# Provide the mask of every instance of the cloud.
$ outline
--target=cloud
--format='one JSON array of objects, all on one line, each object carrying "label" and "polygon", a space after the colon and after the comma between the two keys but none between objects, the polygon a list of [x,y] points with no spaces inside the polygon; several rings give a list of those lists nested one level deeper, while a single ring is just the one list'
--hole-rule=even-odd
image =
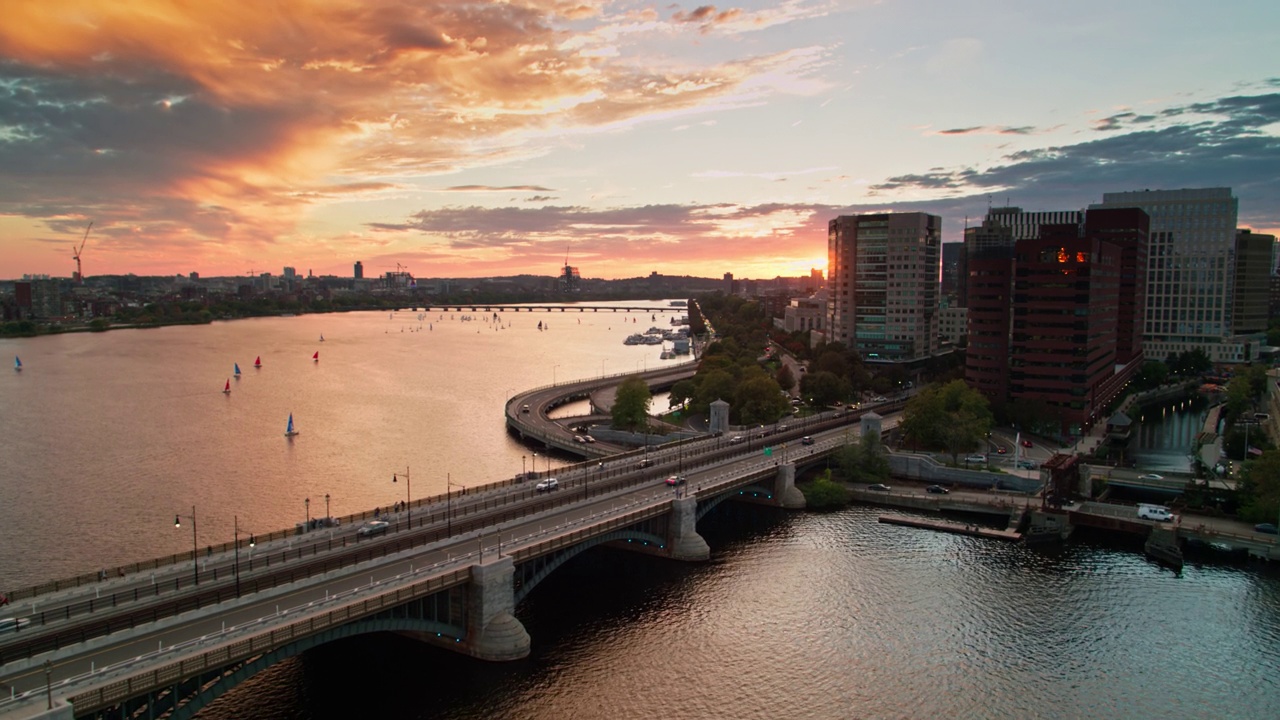
[{"label": "cloud", "polygon": [[[178,9],[161,0],[83,5],[75,13],[55,4],[24,3],[8,11],[0,30],[0,215],[34,219],[59,232],[64,218],[94,217],[106,243],[114,236],[136,250],[150,240],[159,254],[173,243],[245,248],[246,255],[288,238],[309,239],[299,229],[315,209],[353,195],[412,187],[405,179],[534,158],[565,137],[716,109],[760,103],[772,93],[791,92],[825,60],[810,48],[758,55],[717,53],[715,60],[655,63],[639,44],[599,54],[622,15],[606,15],[609,5],[548,0],[453,2],[449,0],[281,0],[264,9],[258,2],[188,3]],[[634,27],[635,33],[696,32],[694,18],[723,27],[755,17],[754,29],[823,12],[798,1],[758,12],[693,10],[684,22]],[[484,190],[550,192],[537,184]]]},{"label": "cloud", "polygon": [[943,135],[959,135],[982,134],[1009,135],[1030,135],[1036,133],[1038,129],[1033,126],[991,126],[975,126],[963,128],[956,128],[936,131],[936,134]]},{"label": "cloud", "polygon": [[444,188],[448,192],[502,192],[517,191],[540,192],[549,192],[553,189],[540,186],[532,185],[498,186],[472,185],[461,185]]}]

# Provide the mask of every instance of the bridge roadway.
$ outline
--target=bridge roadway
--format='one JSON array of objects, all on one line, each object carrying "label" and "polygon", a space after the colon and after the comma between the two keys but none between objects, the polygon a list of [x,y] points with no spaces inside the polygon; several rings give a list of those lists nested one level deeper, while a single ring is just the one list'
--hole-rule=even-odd
[{"label": "bridge roadway", "polygon": [[[200,593],[221,593],[224,600],[181,615],[137,622],[135,627],[22,659],[7,660],[0,668],[0,679],[11,698],[0,702],[0,715],[7,717],[38,717],[46,678],[63,711],[66,698],[125,677],[145,676],[149,669],[202,653],[242,636],[267,633],[308,613],[322,613],[382,596],[399,586],[427,581],[465,583],[471,576],[463,570],[499,553],[510,556],[571,530],[603,526],[611,520],[645,509],[654,515],[668,513],[678,493],[661,482],[671,472],[683,469],[689,483],[679,491],[696,500],[730,494],[733,489],[777,474],[782,452],[768,458],[761,453],[761,440],[731,446],[724,438],[709,438],[649,453],[655,465],[638,472],[633,457],[584,464],[562,476],[561,490],[546,494],[533,493],[527,484],[502,483],[488,491],[414,511],[414,527],[365,542],[352,542],[354,525],[309,533],[301,541],[310,544],[311,562],[318,556],[356,557],[358,564],[335,562],[319,576],[301,582],[267,583],[267,589],[235,600],[229,573],[223,571],[214,582],[207,579],[211,569],[234,561],[226,555],[209,559],[202,586],[176,585],[169,602]],[[819,439],[812,447],[793,443],[786,461],[816,460],[842,444],[853,434],[844,424],[857,416],[834,418],[828,414],[768,442],[795,441],[805,431]],[[64,639],[73,637],[89,623],[74,614],[63,621],[6,636],[0,644],[0,652],[9,653],[15,643],[60,633]],[[263,577],[291,575],[308,554],[294,543],[282,563],[241,575],[244,590],[254,589]],[[101,587],[83,587],[33,601],[65,608],[101,595]],[[93,623],[101,623],[105,615],[125,615],[146,604],[141,601],[94,610]],[[363,557],[359,554],[379,545],[395,551],[380,557]],[[190,573],[190,564],[169,568],[169,573]],[[317,534],[331,535],[315,543]]]},{"label": "bridge roadway", "polygon": [[686,306],[644,307],[625,307],[581,305],[524,305],[478,304],[466,303],[464,304],[433,304],[403,308],[402,311],[425,312],[482,312],[486,313],[497,312],[576,312],[648,313],[652,315],[669,313],[686,314],[690,311]]}]

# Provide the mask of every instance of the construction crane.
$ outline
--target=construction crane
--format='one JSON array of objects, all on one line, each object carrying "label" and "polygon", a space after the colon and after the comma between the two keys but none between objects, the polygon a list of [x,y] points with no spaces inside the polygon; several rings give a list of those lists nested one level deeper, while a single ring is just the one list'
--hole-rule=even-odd
[{"label": "construction crane", "polygon": [[83,285],[83,278],[81,262],[82,251],[85,245],[89,233],[92,227],[92,220],[85,232],[81,245],[77,249],[73,244],[73,254],[76,264],[76,271],[73,280],[78,284]]}]

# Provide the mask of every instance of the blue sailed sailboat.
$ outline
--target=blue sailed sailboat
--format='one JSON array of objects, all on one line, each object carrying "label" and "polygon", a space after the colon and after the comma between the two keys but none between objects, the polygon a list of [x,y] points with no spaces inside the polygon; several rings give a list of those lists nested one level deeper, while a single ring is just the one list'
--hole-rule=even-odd
[{"label": "blue sailed sailboat", "polygon": [[236,380],[239,380],[241,376],[241,371],[237,363],[233,363],[234,365],[234,376]]},{"label": "blue sailed sailboat", "polygon": [[285,437],[294,437],[300,433],[295,428],[292,413],[290,413],[288,420],[287,428],[285,434],[284,432]]},{"label": "blue sailed sailboat", "polygon": [[21,371],[23,368],[20,358],[17,356],[15,356],[14,367],[15,371]]}]

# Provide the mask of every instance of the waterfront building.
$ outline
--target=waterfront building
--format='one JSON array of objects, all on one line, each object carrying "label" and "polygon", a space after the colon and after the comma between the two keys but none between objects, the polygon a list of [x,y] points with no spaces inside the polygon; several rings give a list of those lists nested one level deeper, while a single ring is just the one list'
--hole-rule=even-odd
[{"label": "waterfront building", "polygon": [[941,217],[922,213],[888,213],[837,217],[829,222],[828,243],[828,326],[831,340],[842,343],[869,362],[905,362],[929,357],[937,348],[938,279],[941,247]]},{"label": "waterfront building", "polygon": [[362,261],[356,261],[353,269],[354,275],[354,279],[358,280],[364,278],[363,266]]},{"label": "waterfront building", "polygon": [[1258,358],[1262,337],[1240,331],[1233,317],[1235,305],[1237,202],[1229,187],[1104,193],[1103,202],[1090,208],[1141,207],[1150,217],[1145,314],[1143,329],[1145,350],[1149,357],[1160,358],[1196,349],[1203,350],[1214,362],[1231,363],[1246,362]]},{"label": "waterfront building", "polygon": [[1253,232],[1247,229],[1239,229],[1236,234],[1234,278],[1233,283],[1235,289],[1231,316],[1234,322],[1234,330],[1239,335],[1266,334],[1269,316],[1269,288],[1272,271],[1271,262],[1272,250],[1276,243],[1275,236]]},{"label": "waterfront building", "polygon": [[1145,213],[1133,208],[1024,214],[1019,208],[998,208],[989,213],[979,226],[966,229],[968,348],[966,354],[966,381],[1000,411],[1013,403],[1035,408],[1042,420],[1056,419],[1056,431],[1065,436],[1079,436],[1097,421],[1099,413],[1140,366],[1143,358],[1140,321],[1144,306],[1143,272],[1148,223]]}]

